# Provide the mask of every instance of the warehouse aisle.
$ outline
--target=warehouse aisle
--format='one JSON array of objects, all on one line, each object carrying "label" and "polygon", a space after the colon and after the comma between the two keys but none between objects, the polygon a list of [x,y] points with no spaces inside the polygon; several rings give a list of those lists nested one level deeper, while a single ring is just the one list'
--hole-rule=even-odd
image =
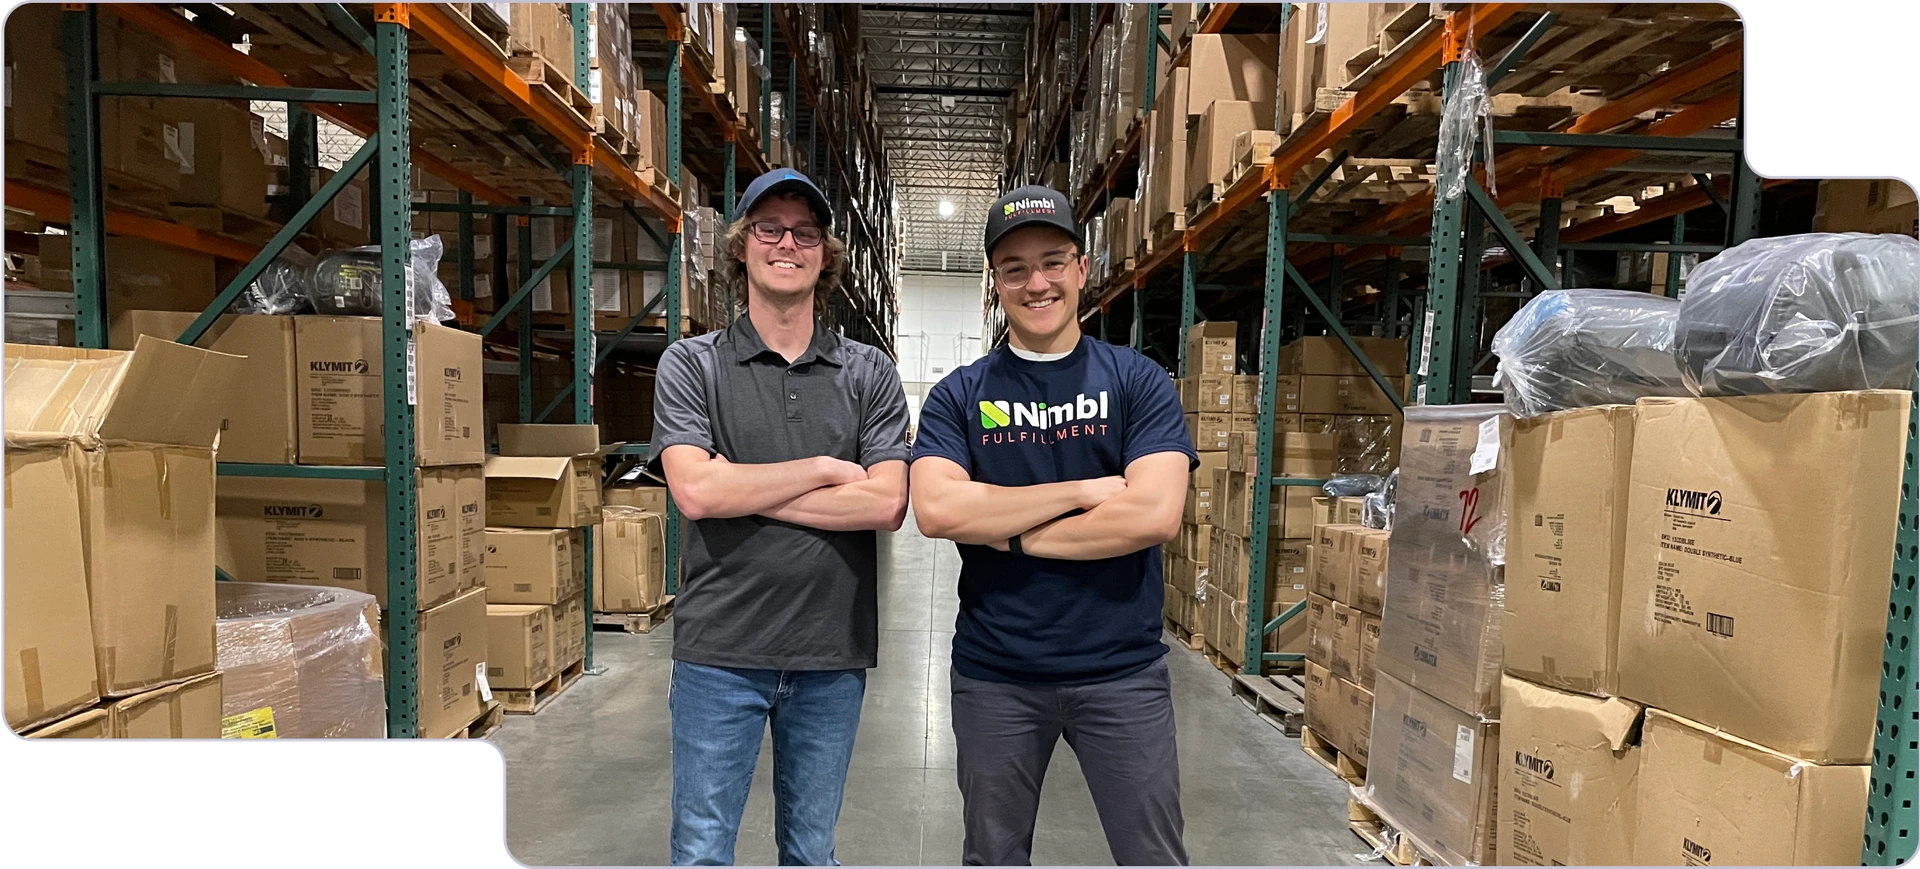
[{"label": "warehouse aisle", "polygon": [[[608,672],[583,680],[536,717],[511,716],[494,739],[507,759],[507,839],[512,855],[530,865],[663,865],[668,859],[669,727],[666,703],[672,622],[649,635],[596,634],[596,659]],[[845,865],[953,865],[960,860],[962,837],[948,705],[948,671],[959,561],[952,544],[921,537],[910,523],[882,549],[880,665],[872,674],[839,830],[838,859]],[[1224,677],[1197,654],[1178,647],[1172,651],[1188,845],[1193,865],[1354,865],[1363,844],[1345,828],[1345,786],[1227,694]],[[1108,864],[1112,863],[1077,763],[1062,742],[1048,774],[1034,850],[1035,864]],[[741,864],[774,863],[769,747],[764,745],[736,852]]]}]

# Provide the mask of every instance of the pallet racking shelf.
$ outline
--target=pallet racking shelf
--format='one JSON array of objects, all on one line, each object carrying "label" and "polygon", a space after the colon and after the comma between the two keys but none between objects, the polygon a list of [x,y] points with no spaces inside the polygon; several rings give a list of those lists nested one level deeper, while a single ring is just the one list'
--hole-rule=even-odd
[{"label": "pallet racking shelf", "polygon": [[[1082,322],[1095,317],[1103,339],[1116,302],[1131,306],[1136,350],[1158,350],[1147,328],[1149,300],[1179,295],[1179,317],[1162,320],[1180,332],[1212,312],[1251,314],[1259,345],[1247,361],[1260,378],[1257,476],[1279,486],[1323,483],[1274,475],[1276,365],[1283,334],[1306,334],[1316,326],[1343,342],[1390,397],[1396,393],[1352,340],[1349,325],[1408,340],[1418,365],[1416,404],[1470,401],[1476,372],[1491,359],[1480,354],[1488,303],[1559,288],[1582,253],[1669,253],[1665,287],[1677,293],[1682,253],[1709,255],[1760,233],[1762,193],[1793,182],[1758,178],[1742,157],[1739,92],[1742,47],[1736,25],[1678,15],[1642,28],[1631,44],[1654,52],[1671,43],[1670,58],[1633,82],[1608,82],[1603,97],[1573,101],[1573,113],[1536,130],[1506,123],[1493,134],[1491,174],[1483,144],[1464,195],[1437,204],[1430,178],[1421,192],[1368,211],[1341,208],[1335,178],[1354,158],[1433,158],[1431,127],[1422,153],[1373,153],[1418,90],[1442,101],[1456,88],[1471,33],[1489,53],[1488,86],[1493,94],[1548,92],[1578,47],[1594,43],[1594,34],[1569,35],[1595,23],[1578,8],[1473,2],[1452,5],[1366,71],[1335,111],[1311,114],[1275,144],[1270,165],[1242,176],[1166,244],[1085,295]],[[1913,665],[1917,522],[1916,419],[1909,435],[1863,863],[1890,866],[1913,856],[1920,743],[1901,731],[1920,727],[1920,687]],[[1254,485],[1245,673],[1301,656],[1262,652],[1263,638],[1301,611],[1298,605],[1263,624],[1270,489]],[[1207,33],[1232,31],[1248,5],[1221,3],[1208,8],[1196,29]],[[1561,214],[1568,202],[1595,202],[1630,196],[1635,206],[1612,214]],[[1489,285],[1492,268],[1518,268],[1520,292],[1497,292]],[[1346,299],[1343,293],[1365,270],[1380,277],[1385,290]],[[1672,226],[1665,238],[1623,241],[1663,222]],[[1669,179],[1660,195],[1639,195],[1648,178]],[[1281,4],[1279,31],[1304,4]],[[1304,320],[1290,308],[1295,295],[1314,313]],[[1107,165],[1090,184],[1109,185]],[[1409,249],[1425,249],[1422,259],[1402,260]],[[1424,260],[1426,276],[1403,273]],[[1488,174],[1501,181],[1497,195],[1489,189]],[[1174,55],[1175,66],[1188,58],[1184,45]]]}]

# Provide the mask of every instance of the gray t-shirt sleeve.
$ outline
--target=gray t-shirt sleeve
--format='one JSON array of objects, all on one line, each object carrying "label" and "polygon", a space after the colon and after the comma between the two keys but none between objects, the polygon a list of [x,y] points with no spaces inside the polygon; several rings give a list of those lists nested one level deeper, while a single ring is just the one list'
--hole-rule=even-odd
[{"label": "gray t-shirt sleeve", "polygon": [[861,397],[860,464],[868,468],[885,461],[906,461],[909,457],[906,434],[909,418],[903,387],[896,368],[870,356],[863,359],[869,370],[862,379],[864,384]]},{"label": "gray t-shirt sleeve", "polygon": [[714,454],[715,446],[711,429],[706,383],[699,360],[684,342],[674,342],[663,354],[656,371],[654,421],[648,461],[648,471],[657,477],[664,473],[659,458],[667,447],[675,445],[695,446]]}]

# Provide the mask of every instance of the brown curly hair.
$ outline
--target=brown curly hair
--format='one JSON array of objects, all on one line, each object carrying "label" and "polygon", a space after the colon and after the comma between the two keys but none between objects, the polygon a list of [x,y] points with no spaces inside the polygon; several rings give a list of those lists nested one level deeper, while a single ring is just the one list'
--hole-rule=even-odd
[{"label": "brown curly hair", "polygon": [[[742,214],[730,225],[723,238],[725,256],[720,269],[722,284],[730,293],[740,312],[744,313],[748,306],[748,286],[746,265],[743,260],[750,231],[749,215]],[[847,270],[847,251],[845,243],[829,230],[823,240],[824,251],[821,271],[814,288],[815,314],[824,315],[828,299],[835,290],[839,288]],[[805,202],[805,198],[795,195],[787,195],[776,198],[790,198]]]}]

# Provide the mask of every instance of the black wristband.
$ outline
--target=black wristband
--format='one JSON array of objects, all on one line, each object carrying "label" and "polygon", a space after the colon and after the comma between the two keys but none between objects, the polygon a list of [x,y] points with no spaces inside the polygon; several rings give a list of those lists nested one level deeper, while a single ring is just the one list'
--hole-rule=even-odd
[{"label": "black wristband", "polygon": [[1008,539],[1009,551],[1013,554],[1020,555],[1024,555],[1021,543],[1021,535],[1017,534]]}]

